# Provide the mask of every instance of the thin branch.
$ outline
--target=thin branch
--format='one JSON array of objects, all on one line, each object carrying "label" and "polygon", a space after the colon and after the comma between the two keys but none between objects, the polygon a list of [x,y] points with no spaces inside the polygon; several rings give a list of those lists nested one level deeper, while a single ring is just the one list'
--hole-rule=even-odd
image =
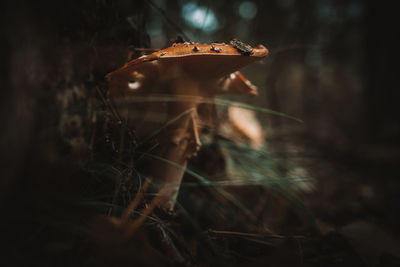
[{"label": "thin branch", "polygon": [[134,212],[139,203],[142,198],[148,187],[151,182],[151,178],[146,178],[146,179],[143,185],[140,189],[138,193],[136,194],[134,199],[127,208],[122,216],[121,215],[121,220],[126,222],[129,218]]}]

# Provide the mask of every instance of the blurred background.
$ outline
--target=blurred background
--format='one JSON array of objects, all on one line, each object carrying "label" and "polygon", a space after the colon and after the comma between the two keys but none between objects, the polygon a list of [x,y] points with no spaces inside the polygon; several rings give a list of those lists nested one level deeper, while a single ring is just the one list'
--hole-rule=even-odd
[{"label": "blurred background", "polygon": [[[400,93],[398,86],[399,33],[397,10],[392,6],[375,1],[347,0],[254,0],[250,1],[204,0],[193,1],[173,0],[130,1],[126,0],[82,1],[29,1],[17,0],[1,2],[1,87],[0,114],[1,204],[6,218],[36,218],[42,202],[34,200],[51,186],[51,190],[59,193],[79,186],[81,182],[60,182],[62,177],[79,176],[79,164],[85,159],[73,156],[71,148],[65,144],[65,136],[76,136],[66,125],[77,123],[82,129],[91,124],[70,118],[82,111],[81,107],[69,109],[70,103],[96,96],[96,86],[105,84],[104,75],[140,55],[136,48],[166,48],[178,37],[200,43],[225,42],[237,38],[253,46],[262,44],[270,50],[270,55],[262,61],[245,68],[242,73],[259,88],[259,97],[233,99],[278,111],[302,119],[302,123],[276,116],[257,114],[265,130],[268,144],[275,154],[305,168],[315,180],[315,191],[303,197],[323,229],[335,229],[344,236],[355,236],[347,227],[354,225],[364,237],[378,228],[387,234],[376,238],[378,244],[391,244],[384,252],[397,257],[400,219],[399,204],[400,114],[397,110]],[[24,236],[19,229],[17,234],[4,240],[15,240]],[[361,243],[357,236],[348,242]],[[80,138],[71,145],[79,148]],[[4,220],[7,226],[16,222]],[[377,263],[383,266],[379,253]],[[82,132],[83,140],[91,139]],[[368,247],[367,251],[377,249]]]}]

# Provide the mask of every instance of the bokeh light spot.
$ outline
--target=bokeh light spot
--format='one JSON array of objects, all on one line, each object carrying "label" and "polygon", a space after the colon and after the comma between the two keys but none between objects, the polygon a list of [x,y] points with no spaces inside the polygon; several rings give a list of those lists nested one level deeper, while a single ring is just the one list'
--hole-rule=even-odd
[{"label": "bokeh light spot", "polygon": [[184,5],[182,9],[182,15],[185,21],[191,26],[202,30],[206,32],[212,32],[218,29],[218,22],[214,12],[210,9],[202,6],[197,6],[197,4],[191,2]]},{"label": "bokeh light spot", "polygon": [[239,14],[242,18],[247,19],[249,20],[254,18],[256,16],[257,12],[257,6],[252,2],[249,1],[245,1],[241,3],[239,7]]}]

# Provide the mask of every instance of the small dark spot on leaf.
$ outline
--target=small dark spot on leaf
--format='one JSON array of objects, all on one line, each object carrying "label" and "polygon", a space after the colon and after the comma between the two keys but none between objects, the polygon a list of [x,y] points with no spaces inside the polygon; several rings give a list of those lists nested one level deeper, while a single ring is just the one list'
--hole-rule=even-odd
[{"label": "small dark spot on leaf", "polygon": [[212,45],[211,48],[211,50],[216,52],[220,52],[223,50],[220,48],[216,47]]},{"label": "small dark spot on leaf", "polygon": [[241,54],[246,56],[250,56],[254,53],[252,48],[248,45],[242,42],[241,40],[237,39],[232,39],[229,43],[238,50]]}]

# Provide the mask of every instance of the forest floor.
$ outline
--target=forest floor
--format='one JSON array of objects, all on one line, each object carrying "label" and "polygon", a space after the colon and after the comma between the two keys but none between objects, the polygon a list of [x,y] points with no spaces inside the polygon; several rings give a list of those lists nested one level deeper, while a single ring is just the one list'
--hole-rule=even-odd
[{"label": "forest floor", "polygon": [[400,150],[387,146],[369,146],[365,149],[343,152],[329,150],[318,148],[313,150],[313,144],[302,141],[292,145],[289,140],[284,140],[286,151],[296,151],[293,159],[306,168],[315,179],[315,192],[304,195],[304,201],[315,217],[318,236],[305,241],[303,251],[307,251],[304,255],[305,266],[400,266],[400,231],[398,226],[400,222],[399,204],[400,198],[399,192],[400,186],[397,161],[400,155]]}]

